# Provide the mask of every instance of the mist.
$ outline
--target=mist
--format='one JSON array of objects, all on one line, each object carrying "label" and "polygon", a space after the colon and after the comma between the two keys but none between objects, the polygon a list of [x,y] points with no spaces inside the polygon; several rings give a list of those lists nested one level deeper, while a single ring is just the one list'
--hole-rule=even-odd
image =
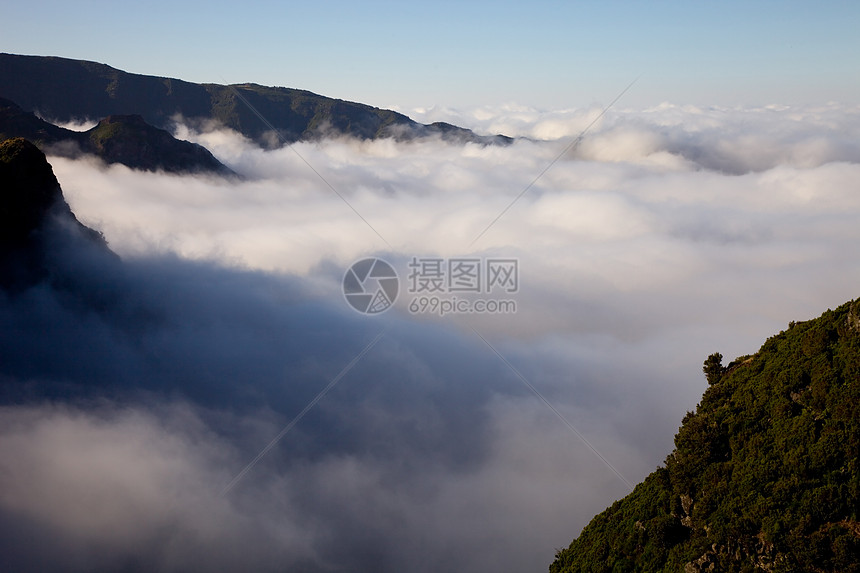
[{"label": "mist", "polygon": [[[832,104],[818,107],[702,108],[666,104],[652,109],[609,111],[569,151],[559,156],[600,113],[600,108],[547,111],[515,106],[463,110],[429,109],[411,114],[419,121],[448,121],[480,131],[520,137],[510,147],[459,145],[428,139],[404,143],[333,138],[266,151],[228,130],[177,123],[176,136],[203,144],[243,179],[139,172],[89,159],[49,157],[70,206],[83,223],[101,231],[121,261],[84,245],[56,252],[63,287],[40,285],[16,296],[0,294],[0,373],[6,398],[0,418],[0,523],[5,567],[19,569],[118,570],[539,571],[598,513],[664,461],[684,413],[694,408],[705,387],[701,361],[718,350],[728,359],[755,352],[768,336],[858,295],[860,109]],[[516,314],[410,314],[405,277],[412,257],[516,257],[520,276]],[[380,256],[397,268],[402,290],[394,307],[379,316],[364,316],[349,308],[341,290],[344,273],[355,260]],[[320,400],[227,492],[223,488],[315,398]],[[557,157],[558,161],[518,200],[517,196]],[[530,383],[566,422],[529,389]]]}]

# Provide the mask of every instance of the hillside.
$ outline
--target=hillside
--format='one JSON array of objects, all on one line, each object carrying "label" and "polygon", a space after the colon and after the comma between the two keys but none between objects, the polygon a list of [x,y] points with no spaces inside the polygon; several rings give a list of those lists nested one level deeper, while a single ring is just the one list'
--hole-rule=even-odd
[{"label": "hillside", "polygon": [[551,573],[573,572],[670,571],[674,572],[821,571],[847,573],[860,571],[860,384],[860,298],[810,321],[790,324],[789,329],[769,339],[754,356],[740,358],[725,368],[711,360],[711,383],[695,413],[687,413],[675,439],[676,450],[630,494],[594,518],[568,548],[560,551],[549,568]]},{"label": "hillside", "polygon": [[[214,120],[268,147],[276,146],[280,143],[319,138],[330,134],[351,136],[363,139],[390,137],[405,139],[435,135],[449,141],[488,144],[507,144],[513,140],[503,136],[480,136],[467,129],[441,123],[422,125],[399,113],[370,106],[321,96],[308,91],[281,87],[267,87],[249,83],[232,85],[198,84],[170,78],[132,74],[99,63],[65,58],[0,54],[0,96],[12,100],[25,109],[62,123],[77,119],[96,119],[114,115],[140,115],[147,123],[160,128],[169,127],[177,114],[189,120]],[[280,138],[243,102],[243,97],[280,133]]]}]

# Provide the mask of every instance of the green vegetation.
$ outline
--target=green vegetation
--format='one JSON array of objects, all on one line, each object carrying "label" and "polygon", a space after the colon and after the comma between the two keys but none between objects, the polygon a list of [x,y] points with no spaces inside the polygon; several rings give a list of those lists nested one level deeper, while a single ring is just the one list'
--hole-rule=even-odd
[{"label": "green vegetation", "polygon": [[703,365],[703,371],[706,377],[706,379],[709,385],[713,385],[720,380],[725,370],[722,364],[722,353],[713,353],[705,361]]},{"label": "green vegetation", "polygon": [[843,573],[860,572],[860,467],[860,300],[826,312],[816,320],[790,324],[789,329],[769,339],[755,356],[742,357],[723,369],[719,353],[709,356],[703,368],[711,383],[695,412],[686,414],[675,440],[676,449],[658,469],[637,486],[633,492],[594,518],[568,548],[558,552],[549,572],[698,571],[753,572],[831,571]]}]

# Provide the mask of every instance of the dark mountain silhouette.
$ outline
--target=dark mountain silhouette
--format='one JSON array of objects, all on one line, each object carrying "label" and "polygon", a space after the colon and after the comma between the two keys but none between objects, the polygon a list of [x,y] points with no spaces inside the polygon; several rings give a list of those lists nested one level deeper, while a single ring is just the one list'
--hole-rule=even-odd
[{"label": "dark mountain silhouette", "polygon": [[755,355],[738,359],[725,368],[718,353],[707,359],[704,368],[711,384],[694,413],[687,413],[675,439],[676,448],[661,466],[625,497],[594,518],[568,548],[558,552],[550,573],[630,571],[701,572],[803,571],[848,573],[860,571],[860,330],[860,298],[810,321],[789,324],[789,329],[769,339]]},{"label": "dark mountain silhouette", "polygon": [[[441,123],[426,125],[415,122],[403,114],[366,105],[321,96],[308,91],[281,87],[267,87],[249,83],[229,86],[216,84],[197,84],[169,78],[131,74],[100,63],[55,57],[0,54],[0,96],[14,101],[24,109],[59,122],[100,118],[112,115],[140,115],[147,123],[159,127],[169,127],[177,114],[189,120],[214,120],[268,147],[331,135],[345,135],[365,139],[384,137],[407,139],[428,136],[437,136],[449,141],[488,144],[508,144],[513,139],[502,136],[480,136],[467,129]],[[247,104],[253,106],[270,125],[261,120]]]},{"label": "dark mountain silhouette", "polygon": [[226,175],[232,174],[231,170],[219,162],[210,152],[200,145],[176,139],[168,132],[149,125],[139,116],[109,116],[87,132],[77,132],[56,126],[22,109],[12,101],[0,98],[0,138],[24,137],[42,148],[50,148],[52,153],[67,156],[76,156],[82,152],[96,155],[108,163],[120,163],[132,168],[153,171],[160,170],[177,173],[200,172],[211,172]]},{"label": "dark mountain silhouette", "polygon": [[0,140],[18,137],[24,138],[35,144],[42,146],[63,141],[73,141],[80,143],[80,133],[59,127],[39,118],[32,113],[26,112],[15,103],[7,99],[0,97]]},{"label": "dark mountain silhouette", "polygon": [[102,236],[97,232],[81,224],[74,215],[63,197],[60,186],[44,154],[32,143],[22,138],[15,138],[0,142],[0,289],[14,293],[44,280],[63,281],[57,273],[52,258],[61,255],[67,245],[84,244],[110,253]]}]

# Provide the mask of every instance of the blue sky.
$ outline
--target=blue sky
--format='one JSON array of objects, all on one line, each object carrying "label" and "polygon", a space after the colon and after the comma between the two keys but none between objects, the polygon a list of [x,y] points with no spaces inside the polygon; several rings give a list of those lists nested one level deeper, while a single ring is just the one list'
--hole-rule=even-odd
[{"label": "blue sky", "polygon": [[773,103],[857,102],[860,89],[860,2],[556,2],[450,1],[428,3],[323,1],[315,2],[154,2],[134,5],[100,1],[6,3],[0,10],[0,51],[91,59],[133,72],[170,76],[200,82],[253,82],[302,88],[336,97],[406,110],[436,105],[458,107],[513,103],[544,108],[561,108],[608,102],[636,77],[642,77],[623,103],[637,107],[661,102],[730,105],[755,105]]}]

